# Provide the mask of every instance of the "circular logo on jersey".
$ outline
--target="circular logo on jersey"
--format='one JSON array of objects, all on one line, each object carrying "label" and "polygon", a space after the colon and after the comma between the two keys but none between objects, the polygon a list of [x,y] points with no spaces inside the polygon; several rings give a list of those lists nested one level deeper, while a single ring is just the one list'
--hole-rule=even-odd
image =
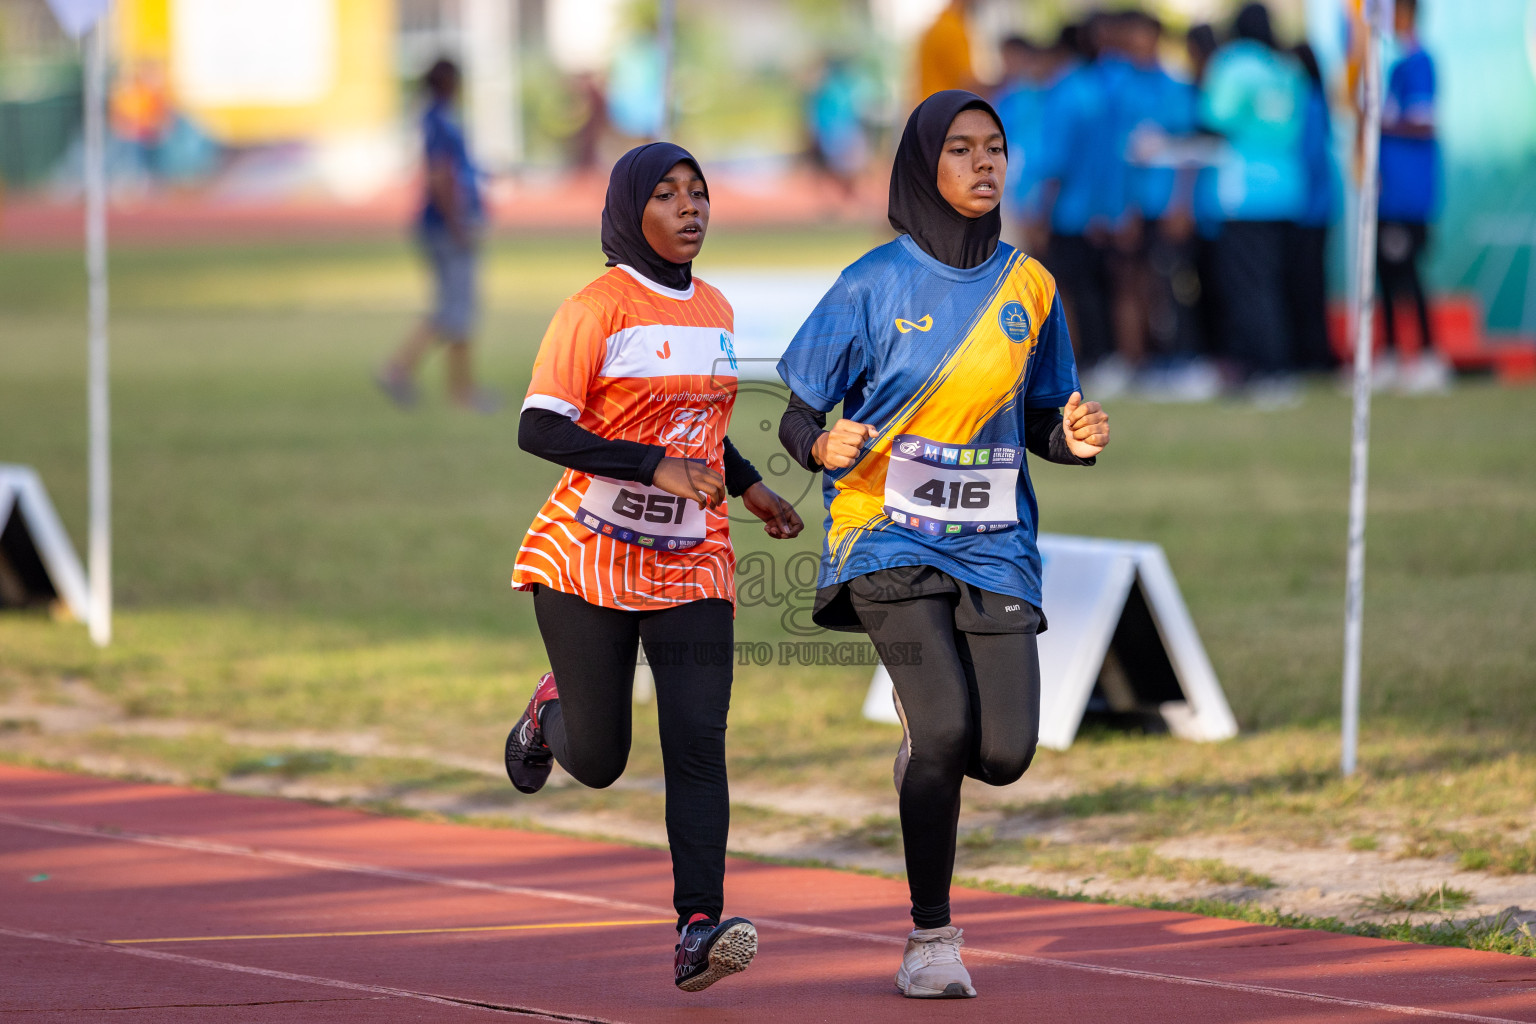
[{"label": "circular logo on jersey", "polygon": [[1031,330],[1031,324],[1028,314],[1021,303],[1017,301],[1009,301],[1003,305],[999,313],[999,325],[1005,334],[1015,343],[1021,343],[1029,337]]}]

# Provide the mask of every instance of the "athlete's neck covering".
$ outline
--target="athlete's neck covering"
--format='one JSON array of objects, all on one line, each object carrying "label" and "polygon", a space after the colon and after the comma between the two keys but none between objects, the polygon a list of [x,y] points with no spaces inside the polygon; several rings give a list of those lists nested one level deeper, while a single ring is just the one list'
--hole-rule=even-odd
[{"label": "athlete's neck covering", "polygon": [[642,215],[655,187],[677,162],[687,162],[704,179],[700,165],[689,152],[672,143],[657,142],[634,148],[621,157],[612,168],[601,224],[601,244],[609,266],[626,264],[656,283],[679,290],[687,289],[691,283],[691,263],[673,263],[659,256],[646,240],[642,228]]},{"label": "athlete's neck covering", "polygon": [[991,105],[977,94],[964,90],[945,90],[931,95],[914,109],[906,124],[893,165],[890,185],[888,215],[890,224],[897,232],[908,234],[923,251],[943,263],[961,269],[970,269],[986,261],[995,251],[1003,225],[997,208],[977,218],[967,217],[949,203],[938,190],[938,165],[952,121],[964,110],[983,109],[1001,128],[1001,120]]}]

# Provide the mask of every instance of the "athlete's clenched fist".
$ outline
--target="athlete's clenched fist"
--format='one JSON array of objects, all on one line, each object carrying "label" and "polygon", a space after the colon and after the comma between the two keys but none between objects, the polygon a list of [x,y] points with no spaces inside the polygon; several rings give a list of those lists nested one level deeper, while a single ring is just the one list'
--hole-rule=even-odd
[{"label": "athlete's clenched fist", "polygon": [[1110,442],[1109,418],[1098,402],[1083,402],[1080,392],[1074,392],[1063,411],[1063,426],[1066,443],[1072,454],[1081,459],[1091,458],[1099,454]]},{"label": "athlete's clenched fist", "polygon": [[819,464],[826,469],[842,469],[852,465],[861,456],[863,441],[876,436],[877,431],[873,426],[846,419],[839,419],[831,429],[819,435],[813,446],[813,454]]}]

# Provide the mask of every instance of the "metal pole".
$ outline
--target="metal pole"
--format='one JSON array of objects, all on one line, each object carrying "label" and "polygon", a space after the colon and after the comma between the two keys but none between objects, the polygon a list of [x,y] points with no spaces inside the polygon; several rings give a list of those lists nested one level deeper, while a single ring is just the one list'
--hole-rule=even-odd
[{"label": "metal pole", "polygon": [[662,59],[662,113],[658,131],[661,139],[670,141],[673,131],[675,40],[676,0],[661,0],[658,21],[658,43]]},{"label": "metal pole", "polygon": [[1342,773],[1347,776],[1355,772],[1357,761],[1362,650],[1363,591],[1373,340],[1380,125],[1381,119],[1381,86],[1375,27],[1367,18],[1362,69],[1363,138],[1352,319],[1355,330],[1352,436],[1343,678]]},{"label": "metal pole", "polygon": [[109,644],[112,632],[111,499],[107,314],[105,113],[108,20],[102,18],[90,29],[85,48],[84,174],[86,217],[86,264],[88,280],[88,418],[89,506],[89,629],[92,640],[100,647]]}]

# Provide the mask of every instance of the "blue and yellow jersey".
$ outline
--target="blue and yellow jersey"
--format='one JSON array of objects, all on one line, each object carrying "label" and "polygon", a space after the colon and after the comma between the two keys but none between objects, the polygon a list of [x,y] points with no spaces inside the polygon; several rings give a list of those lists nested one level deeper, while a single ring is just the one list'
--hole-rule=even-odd
[{"label": "blue and yellow jersey", "polygon": [[[904,235],[871,251],[844,271],[796,335],[778,366],[779,374],[800,398],[824,412],[843,402],[843,415],[878,429],[857,464],[825,473],[826,535],[818,587],[831,586],[875,570],[898,565],[928,565],[987,590],[1040,603],[1041,562],[1035,543],[1037,506],[1023,457],[1026,409],[1059,408],[1080,388],[1065,319],[1052,276],[1036,261],[1003,243],[985,263],[965,271],[939,263]],[[994,490],[991,511],[969,509],[972,487],[1005,478],[1013,493]],[[888,486],[888,476],[917,481],[904,497]],[[914,503],[934,506],[934,517],[910,515]]]}]

